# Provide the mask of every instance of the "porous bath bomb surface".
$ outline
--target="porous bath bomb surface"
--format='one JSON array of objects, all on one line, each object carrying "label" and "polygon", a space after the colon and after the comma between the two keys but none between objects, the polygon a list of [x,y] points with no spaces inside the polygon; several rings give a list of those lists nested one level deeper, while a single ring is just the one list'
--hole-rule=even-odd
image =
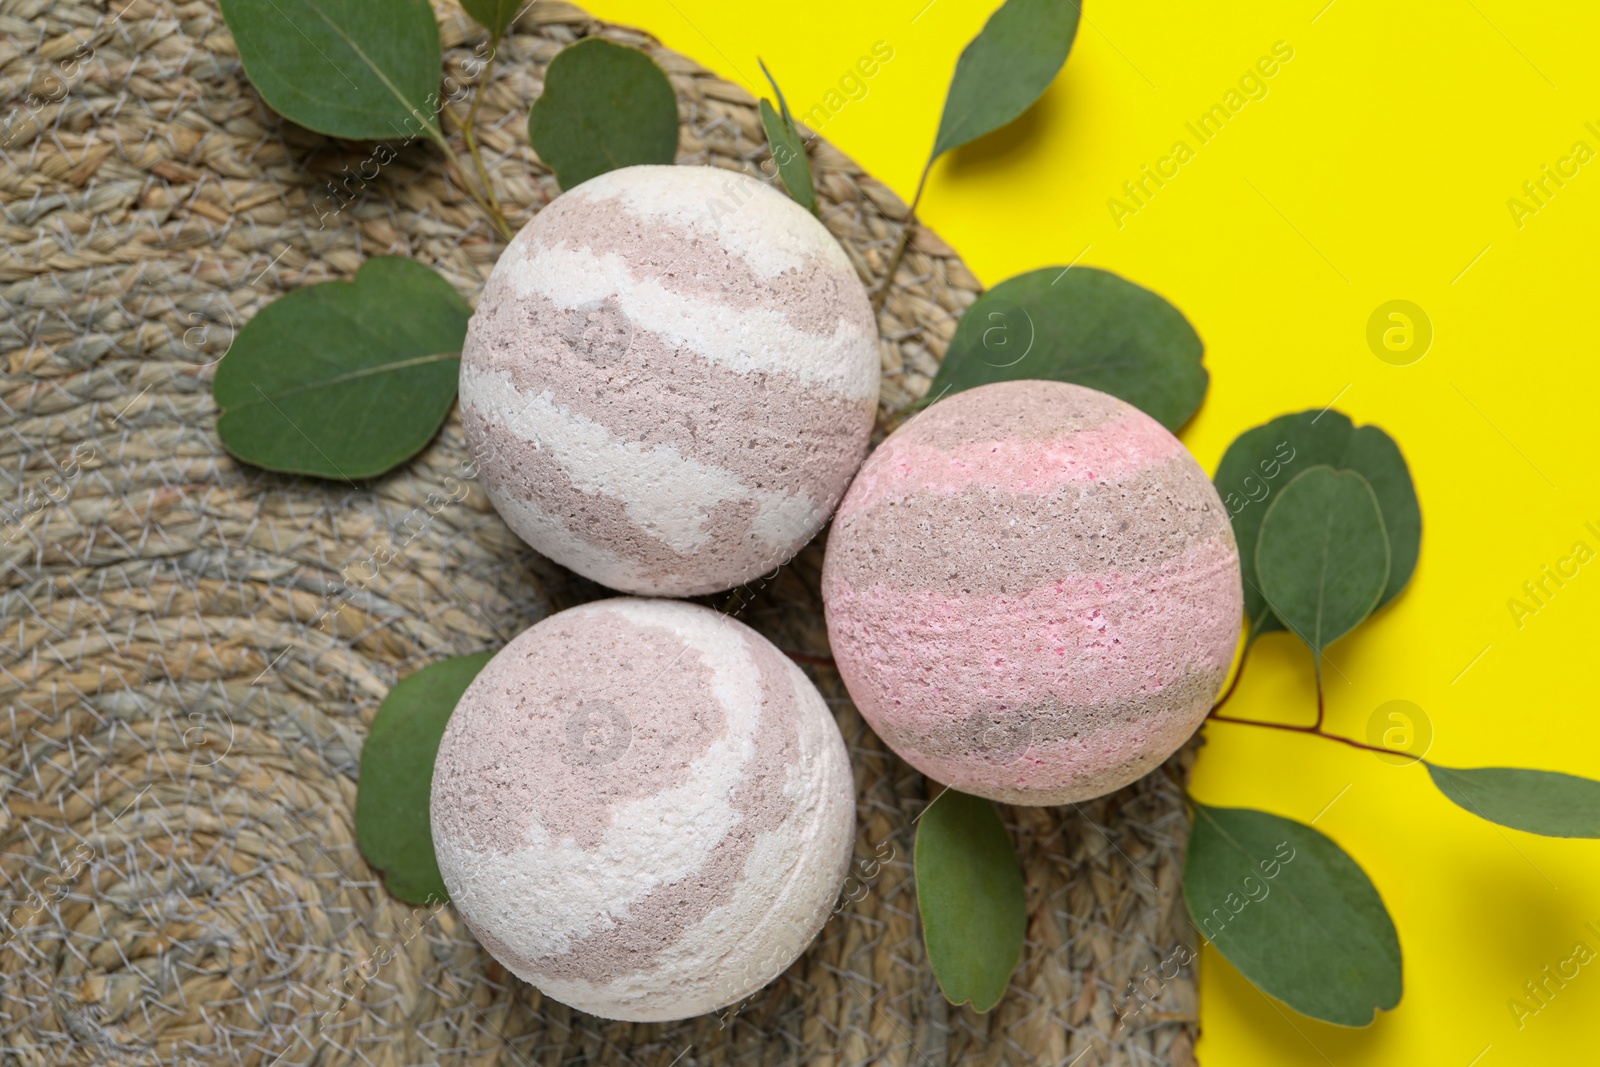
[{"label": "porous bath bomb surface", "polygon": [[851,695],[868,722],[897,753],[928,776],[969,793],[1016,804],[1054,804],[1100,796],[1139,778],[1177,749],[1201,723],[1228,669],[1239,634],[1242,608],[1239,560],[1227,513],[1207,476],[1176,438],[1142,411],[1098,391],[1058,382],[1014,381],[975,388],[940,401],[890,435],[861,469],[829,531],[822,588],[832,651]]},{"label": "porous bath bomb surface", "polygon": [[465,433],[492,503],[514,531],[540,553],[614,589],[649,595],[690,596],[731,588],[783,564],[823,526],[865,454],[880,385],[877,333],[867,296],[850,261],[822,224],[787,197],[753,178],[712,167],[636,166],[605,173],[562,194],[524,227],[497,262],[470,322],[461,362],[460,397]]},{"label": "porous bath bomb surface", "polygon": [[829,916],[846,875],[855,824],[854,791],[844,742],[822,698],[802,672],[769,642],[741,623],[691,603],[613,598],[558,613],[519,635],[488,663],[460,700],[443,734],[432,779],[431,826],[440,870],[455,907],[487,950],[508,969],[560,1002],[605,1018],[645,1022],[687,1018],[734,1003],[778,976],[807,946]]}]

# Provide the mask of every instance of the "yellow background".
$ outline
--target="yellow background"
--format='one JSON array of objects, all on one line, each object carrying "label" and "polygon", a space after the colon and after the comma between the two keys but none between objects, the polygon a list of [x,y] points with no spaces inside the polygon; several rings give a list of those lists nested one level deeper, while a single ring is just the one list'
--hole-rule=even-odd
[{"label": "yellow background", "polygon": [[[1600,64],[1600,15],[1592,5],[1475,0],[1308,0],[1266,5],[1091,3],[1065,70],[1032,114],[937,166],[921,213],[989,286],[1028,269],[1073,261],[1113,270],[1161,293],[1184,312],[1206,342],[1212,389],[1182,438],[1209,472],[1235,435],[1278,414],[1331,404],[1397,438],[1412,467],[1425,515],[1422,559],[1408,592],[1331,652],[1329,719],[1333,730],[1363,738],[1374,709],[1393,698],[1414,701],[1432,722],[1432,757],[1450,766],[1513,764],[1600,777],[1600,734],[1592,691],[1600,632],[1600,562],[1591,562],[1519,628],[1506,603],[1581,540],[1600,551],[1600,476],[1596,468],[1596,240],[1600,235],[1600,158],[1589,162],[1519,227],[1506,202],[1582,141],[1600,151]],[[1398,928],[1405,957],[1405,998],[1367,1030],[1347,1030],[1306,1020],[1264,998],[1209,948],[1201,959],[1201,1061],[1208,1065],[1440,1064],[1456,1067],[1596,1061],[1600,960],[1590,964],[1519,1029],[1506,1003],[1582,940],[1599,952],[1600,842],[1548,840],[1483,823],[1439,796],[1422,771],[1312,738],[1213,723],[1193,788],[1206,803],[1255,806],[1315,824],[1342,844],[1379,886]],[[762,4],[729,0],[591,0],[595,14],[643,27],[726,77],[759,91],[758,52],[778,77],[796,115],[809,111],[880,40],[895,55],[820,132],[908,199],[930,148],[953,64],[996,0],[898,0]],[[1313,713],[1310,660],[1302,647],[1280,634],[1259,645],[1231,711],[1306,722]],[[1366,345],[1366,320],[1379,305],[1398,297],[1422,306],[1436,329],[1430,352],[1409,367],[1382,363]],[[1280,40],[1295,54],[1208,145],[1185,130]],[[1196,155],[1119,230],[1106,202],[1182,138]]]}]

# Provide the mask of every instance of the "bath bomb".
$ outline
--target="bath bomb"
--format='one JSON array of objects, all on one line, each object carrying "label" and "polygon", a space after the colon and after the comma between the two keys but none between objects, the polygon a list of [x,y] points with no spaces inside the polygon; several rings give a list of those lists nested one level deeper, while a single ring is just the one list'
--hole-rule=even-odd
[{"label": "bath bomb", "polygon": [[728,589],[775,568],[793,556],[825,523],[865,454],[878,395],[879,361],[875,323],[865,291],[850,261],[822,224],[787,197],[753,178],[712,167],[635,165],[597,176],[560,196],[523,228],[497,262],[470,322],[459,371],[464,430],[490,499],[513,531],[545,556],[614,589],[646,595],[690,596]]},{"label": "bath bomb", "polygon": [[891,434],[863,467],[836,515],[827,546],[822,588],[833,654],[851,695],[870,725],[898,754],[926,775],[963,791],[1009,803],[1043,805],[1094,798],[1136,780],[1176,750],[1197,729],[1225,676],[1240,633],[1242,605],[1239,559],[1227,514],[1207,476],[1176,438],[1142,411],[1101,392],[1059,382],[1016,381],[978,387],[940,401]]},{"label": "bath bomb", "polygon": [[521,633],[489,662],[463,695],[449,720],[436,757],[431,792],[431,826],[439,867],[456,909],[487,950],[508,969],[560,1002],[601,1017],[633,1022],[683,1019],[735,1003],[780,974],[802,952],[827,920],[846,876],[855,825],[854,787],[843,740],[820,694],[789,658],[744,624],[697,605],[665,600],[611,599],[564,611]]}]

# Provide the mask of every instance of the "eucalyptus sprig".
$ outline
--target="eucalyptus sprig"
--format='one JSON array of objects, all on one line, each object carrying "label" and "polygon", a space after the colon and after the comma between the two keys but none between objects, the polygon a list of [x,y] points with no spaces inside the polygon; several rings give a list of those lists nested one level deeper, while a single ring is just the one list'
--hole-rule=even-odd
[{"label": "eucalyptus sprig", "polygon": [[[461,124],[463,137],[494,215],[504,223],[503,213],[477,143],[476,134],[476,121],[486,89],[489,84],[502,40],[519,13],[523,0],[460,0],[462,6],[472,18],[489,31],[488,53],[486,61],[479,75],[467,116]],[[501,233],[510,231],[508,226]]]},{"label": "eucalyptus sprig", "polygon": [[[1215,478],[1239,545],[1246,612],[1245,645],[1233,682],[1209,714],[1209,720],[1306,735],[1393,758],[1395,751],[1327,730],[1322,668],[1328,647],[1349,634],[1405,588],[1420,552],[1421,516],[1409,469],[1394,440],[1376,426],[1357,427],[1341,412],[1325,410],[1284,416],[1241,434],[1224,454]],[[1366,874],[1330,840],[1310,827],[1269,813],[1237,809],[1231,820],[1277,820],[1266,838],[1229,831],[1217,811],[1195,801],[1196,817],[1186,858],[1185,898],[1197,929],[1254,984],[1296,1010],[1327,1022],[1361,1026],[1399,1002],[1403,966],[1391,919]],[[1600,781],[1552,772],[1506,768],[1450,768],[1417,757],[1446,798],[1483,819],[1523,831],[1548,836],[1600,838]],[[1263,633],[1287,629],[1306,645],[1312,657],[1316,709],[1311,723],[1274,722],[1225,715],[1220,710],[1235,690],[1249,650]],[[1309,842],[1320,838],[1312,854],[1344,857],[1297,870],[1280,887],[1301,886],[1303,870],[1313,870],[1316,878],[1290,894],[1294,908],[1251,907],[1252,889],[1240,872],[1267,859],[1274,834],[1295,842]],[[1255,877],[1264,894],[1276,888]]]},{"label": "eucalyptus sprig", "polygon": [[939,156],[1011,123],[1031,107],[1051,84],[1065,63],[1077,33],[1081,10],[1079,0],[1006,0],[958,57],[932,150],[923,168],[887,268],[871,296],[874,310],[881,308],[906,251],[929,173]]},{"label": "eucalyptus sprig", "polygon": [[[462,188],[506,240],[515,233],[502,213],[476,148],[470,122],[462,126],[483,187],[481,192],[468,182],[441,127],[441,47],[437,22],[428,0],[220,0],[225,21],[235,40],[246,74],[268,105],[285,117],[319,133],[352,140],[410,140],[422,137],[437,145]],[[497,44],[510,18],[500,21],[506,0],[472,0],[467,9],[478,18],[492,17],[491,40]],[[481,72],[471,114],[473,118],[490,69]]]}]

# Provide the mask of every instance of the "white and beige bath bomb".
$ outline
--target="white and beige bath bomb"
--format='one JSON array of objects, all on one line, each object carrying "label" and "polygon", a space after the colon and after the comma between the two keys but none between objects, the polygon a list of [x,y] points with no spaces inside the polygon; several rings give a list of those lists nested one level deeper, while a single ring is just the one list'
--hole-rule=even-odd
[{"label": "white and beige bath bomb", "polygon": [[734,1003],[775,978],[804,950],[828,918],[846,875],[856,818],[852,780],[844,742],[820,694],[789,658],[744,624],[697,605],[665,600],[611,599],[560,612],[522,633],[492,659],[462,696],[442,737],[432,779],[431,826],[439,867],[455,907],[488,951],[508,969],[560,1002],[602,1017],[636,1022],[684,1019]]},{"label": "white and beige bath bomb", "polygon": [[848,258],[822,224],[787,197],[753,178],[711,167],[635,165],[601,175],[561,195],[525,226],[498,260],[471,320],[461,362],[460,395],[464,429],[489,497],[508,525],[537,551],[587,577],[625,592],[684,597],[732,588],[789,560],[825,523],[865,453],[879,389],[877,334],[867,296]]},{"label": "white and beige bath bomb", "polygon": [[1057,804],[1100,796],[1143,776],[1179,747],[1202,722],[1228,670],[1242,624],[1240,565],[1228,516],[1209,478],[1175,437],[1144,412],[1101,392],[1060,382],[1020,381],[982,386],[944,399],[894,432],[865,464],[840,508],[828,539],[822,586],[832,650],[852,698],[873,728],[902,757],[935,780],[979,796],[1019,804]]}]

